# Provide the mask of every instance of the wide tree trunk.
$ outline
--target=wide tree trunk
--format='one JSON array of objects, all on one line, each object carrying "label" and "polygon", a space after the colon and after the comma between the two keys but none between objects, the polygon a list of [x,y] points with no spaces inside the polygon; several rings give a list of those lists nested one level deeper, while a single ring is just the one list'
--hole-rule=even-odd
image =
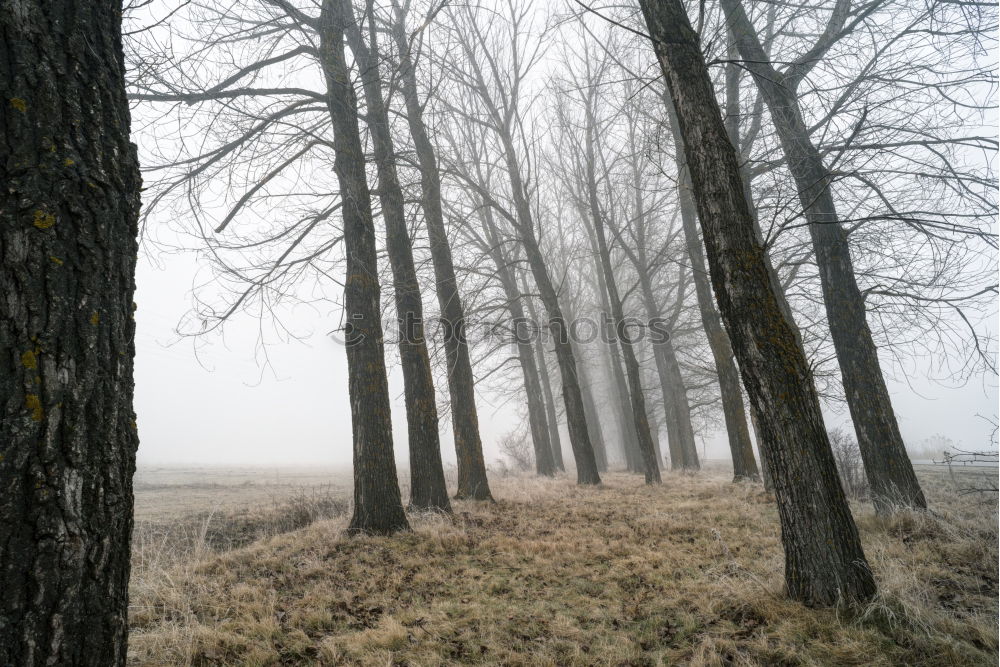
[{"label": "wide tree trunk", "polygon": [[764,259],[764,250],[755,239],[751,214],[743,191],[736,152],[728,139],[698,40],[680,0],[640,0],[640,5],[677,114],[703,232],[715,294],[738,359],[751,401],[768,444],[764,453],[773,476],[786,559],[785,580],[790,596],[809,605],[833,605],[842,600],[852,603],[870,599],[877,590],[839,479],[808,364],[780,307]]},{"label": "wide tree trunk", "polygon": [[0,128],[5,153],[0,161],[0,461],[0,665],[124,665],[126,661],[127,616],[133,500],[132,481],[138,437],[133,409],[134,285],[141,183],[135,147],[129,143],[130,116],[125,94],[120,12],[114,3],[85,0],[27,0],[0,8],[0,37],[5,53],[0,70]]},{"label": "wide tree trunk", "polygon": [[393,23],[392,33],[398,50],[401,90],[404,97],[408,127],[413,141],[421,177],[421,202],[427,227],[441,320],[448,377],[453,432],[457,457],[458,475],[457,498],[481,500],[492,500],[486,470],[475,400],[475,385],[468,346],[464,335],[465,317],[443,216],[440,175],[436,155],[423,120],[423,107],[419,98],[415,71],[409,51],[410,42],[401,18]]},{"label": "wide tree trunk", "polygon": [[403,195],[395,164],[395,155],[387,107],[383,98],[377,38],[373,14],[368,14],[369,26],[367,44],[359,26],[353,23],[347,30],[348,41],[358,63],[366,99],[366,123],[371,133],[378,176],[378,193],[386,229],[387,249],[394,280],[394,289],[398,323],[398,343],[404,382],[404,394],[407,417],[411,481],[410,508],[451,512],[441,457],[435,392],[429,356],[424,335],[422,302],[406,220]]},{"label": "wide tree trunk", "polygon": [[408,528],[399,490],[394,458],[389,395],[384,357],[375,233],[363,151],[360,139],[356,96],[344,51],[344,32],[354,21],[350,0],[324,0],[320,19],[320,57],[327,85],[327,100],[334,133],[335,169],[343,202],[343,232],[347,264],[344,302],[346,327],[345,344],[348,362],[349,388],[353,435],[354,480],[354,511],[349,527],[350,532],[389,534]]},{"label": "wide tree trunk", "polygon": [[528,408],[529,427],[531,432],[537,474],[544,476],[553,476],[557,468],[562,470],[561,451],[558,462],[554,460],[553,447],[550,441],[549,421],[545,414],[546,408],[539,379],[539,371],[534,358],[531,339],[536,333],[522,329],[534,326],[525,316],[522,300],[523,296],[518,287],[515,273],[500,241],[499,232],[495,223],[492,210],[484,205],[479,212],[489,246],[489,253],[497,271],[497,276],[503,288],[513,329],[512,333],[522,372]]},{"label": "wide tree trunk", "polygon": [[887,513],[900,506],[926,509],[926,501],[905,448],[880,366],[876,347],[867,322],[864,298],[857,284],[847,234],[840,222],[830,187],[832,177],[811,139],[800,109],[794,81],[772,67],[739,0],[723,0],[722,4],[733,33],[737,47],[766,102],[789,168],[796,183],[800,200],[809,228],[818,268],[828,322],[842,376],[842,381],[877,513]]}]

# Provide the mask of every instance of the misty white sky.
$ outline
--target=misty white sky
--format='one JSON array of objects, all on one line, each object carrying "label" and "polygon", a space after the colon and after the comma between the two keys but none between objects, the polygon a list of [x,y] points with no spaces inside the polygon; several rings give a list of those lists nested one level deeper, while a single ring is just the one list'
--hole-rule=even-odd
[{"label": "misty white sky", "polygon": [[[141,442],[137,458],[140,464],[181,463],[240,464],[349,464],[351,460],[351,428],[347,389],[346,357],[343,349],[325,335],[340,322],[333,305],[326,310],[301,309],[285,320],[296,333],[313,332],[306,340],[272,345],[267,351],[274,370],[262,372],[255,354],[259,323],[246,316],[232,322],[224,336],[199,343],[197,356],[191,339],[178,340],[173,328],[190,305],[190,291],[197,267],[190,256],[160,255],[158,268],[148,257],[140,258],[137,274],[136,406]],[[938,433],[972,448],[986,443],[991,428],[975,414],[994,415],[997,409],[997,390],[975,382],[961,388],[947,389],[919,377],[911,378],[912,388],[896,381],[889,385],[904,437],[910,446]],[[497,459],[496,440],[514,426],[515,406],[495,407],[494,396],[477,396],[487,461]],[[390,379],[397,460],[405,465],[407,450],[401,378],[397,370]],[[728,458],[723,432],[707,437],[708,458]],[[455,461],[448,418],[442,419],[442,445],[445,461]],[[846,415],[829,415],[828,426],[845,421]],[[396,352],[387,347],[387,356]]]},{"label": "misty white sky", "polygon": [[[264,370],[257,343],[260,326],[267,331],[266,339],[275,340],[273,324],[241,315],[226,326],[224,338],[216,336],[205,340],[179,339],[173,330],[190,307],[193,282],[206,279],[191,255],[164,255],[150,249],[140,260],[137,273],[136,407],[141,441],[138,456],[139,464],[176,463],[251,464],[351,463],[351,432],[345,351],[325,334],[340,325],[340,311],[332,304],[312,309],[304,307],[282,316],[283,323],[306,338],[270,345],[267,349],[270,368]],[[986,445],[992,427],[976,415],[994,416],[997,412],[997,379],[975,379],[964,387],[946,388],[917,375],[908,382],[890,381],[890,389],[905,441],[912,446],[937,433],[971,448]],[[516,425],[518,406],[479,392],[477,402],[487,462],[498,459],[496,441]],[[387,360],[394,369],[390,380],[397,461],[405,465],[407,452],[402,383],[393,347],[387,347]],[[724,433],[718,432],[705,437],[708,458],[729,458]],[[454,462],[449,416],[441,415],[442,450],[446,462]],[[828,415],[828,428],[846,422],[846,411]],[[153,220],[152,224],[162,226],[167,220]]]}]

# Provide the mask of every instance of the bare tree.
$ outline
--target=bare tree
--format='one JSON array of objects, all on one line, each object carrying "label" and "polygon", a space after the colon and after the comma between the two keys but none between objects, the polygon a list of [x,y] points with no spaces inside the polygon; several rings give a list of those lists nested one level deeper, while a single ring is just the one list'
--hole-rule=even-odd
[{"label": "bare tree", "polygon": [[[463,122],[471,122],[493,134],[499,145],[510,189],[514,212],[509,219],[518,236],[547,313],[558,359],[571,444],[576,462],[578,483],[599,484],[600,479],[586,421],[583,400],[576,369],[576,364],[554,282],[549,274],[536,231],[536,222],[532,214],[520,156],[515,143],[515,136],[523,119],[519,96],[523,79],[539,59],[540,44],[537,40],[531,52],[525,49],[525,27],[530,13],[511,0],[505,8],[508,20],[497,27],[509,32],[506,36],[487,31],[476,20],[476,6],[466,6],[453,13],[455,38],[463,59],[451,58],[447,64],[449,75],[457,86],[468,91],[467,101],[477,106],[463,110],[451,104],[451,111],[461,117]],[[477,192],[492,205],[493,199],[488,192]],[[502,55],[508,59],[502,69],[498,58]]]},{"label": "bare tree", "polygon": [[[402,6],[393,0],[396,15],[392,25],[392,34],[398,50],[401,87],[405,102],[407,120],[420,171],[421,200],[428,232],[444,335],[444,342],[447,360],[449,390],[452,403],[452,420],[458,463],[458,484],[457,497],[487,500],[492,498],[486,475],[474,390],[474,380],[467,342],[464,335],[465,315],[443,217],[441,198],[441,177],[436,153],[423,120],[423,105],[420,101],[412,52],[414,41],[406,34],[405,23],[409,8],[409,0]],[[439,4],[428,16],[424,25],[441,9]]]},{"label": "bare tree", "polygon": [[880,3],[871,2],[852,12],[850,0],[839,0],[823,33],[810,49],[781,72],[771,65],[739,0],[721,0],[738,49],[765,99],[790,169],[795,179],[812,240],[822,286],[828,321],[841,370],[843,383],[877,512],[889,512],[894,506],[926,507],[926,501],[906,453],[881,369],[876,348],[867,322],[864,298],[857,284],[847,234],[841,226],[830,186],[831,174],[811,139],[796,96],[796,88],[812,67],[851,26],[864,20]]},{"label": "bare tree", "polygon": [[751,213],[743,191],[737,156],[726,134],[696,33],[679,0],[641,0],[640,6],[676,112],[692,181],[716,296],[738,358],[748,392],[766,443],[764,454],[774,482],[786,559],[785,581],[790,596],[807,604],[821,605],[868,600],[877,590],[841,486],[808,367],[791,327],[779,307],[774,286],[763,259],[764,251],[755,238]]}]

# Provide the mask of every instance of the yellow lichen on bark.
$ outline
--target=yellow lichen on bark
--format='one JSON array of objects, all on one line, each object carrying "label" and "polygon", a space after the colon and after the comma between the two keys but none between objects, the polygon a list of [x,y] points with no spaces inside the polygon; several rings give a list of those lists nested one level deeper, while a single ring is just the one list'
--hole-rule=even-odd
[{"label": "yellow lichen on bark", "polygon": [[37,228],[43,230],[48,229],[55,225],[56,221],[55,215],[42,210],[35,210],[33,217],[33,225]]},{"label": "yellow lichen on bark", "polygon": [[38,422],[42,421],[44,417],[44,412],[38,395],[34,394],[27,394],[25,397],[25,407],[32,412],[32,420]]}]

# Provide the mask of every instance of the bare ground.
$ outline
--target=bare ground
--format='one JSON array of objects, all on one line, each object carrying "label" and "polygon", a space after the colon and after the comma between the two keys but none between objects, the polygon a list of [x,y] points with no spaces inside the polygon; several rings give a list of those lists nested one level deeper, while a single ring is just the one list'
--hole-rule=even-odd
[{"label": "bare ground", "polygon": [[782,557],[775,505],[759,485],[732,485],[722,468],[692,475],[666,474],[663,486],[647,488],[637,476],[610,473],[601,488],[579,488],[568,478],[503,477],[493,481],[497,504],[455,502],[455,516],[410,515],[413,532],[388,538],[344,538],[348,510],[345,479],[310,470],[272,482],[270,474],[248,472],[245,481],[228,473],[199,487],[198,474],[162,481],[139,477],[131,615],[131,665],[433,665],[462,663],[518,665],[997,665],[997,518],[995,502],[957,494],[947,475],[928,470],[920,474],[935,511],[878,519],[864,503],[853,507],[880,589],[879,598],[862,609],[811,610],[784,598],[782,591]]}]

